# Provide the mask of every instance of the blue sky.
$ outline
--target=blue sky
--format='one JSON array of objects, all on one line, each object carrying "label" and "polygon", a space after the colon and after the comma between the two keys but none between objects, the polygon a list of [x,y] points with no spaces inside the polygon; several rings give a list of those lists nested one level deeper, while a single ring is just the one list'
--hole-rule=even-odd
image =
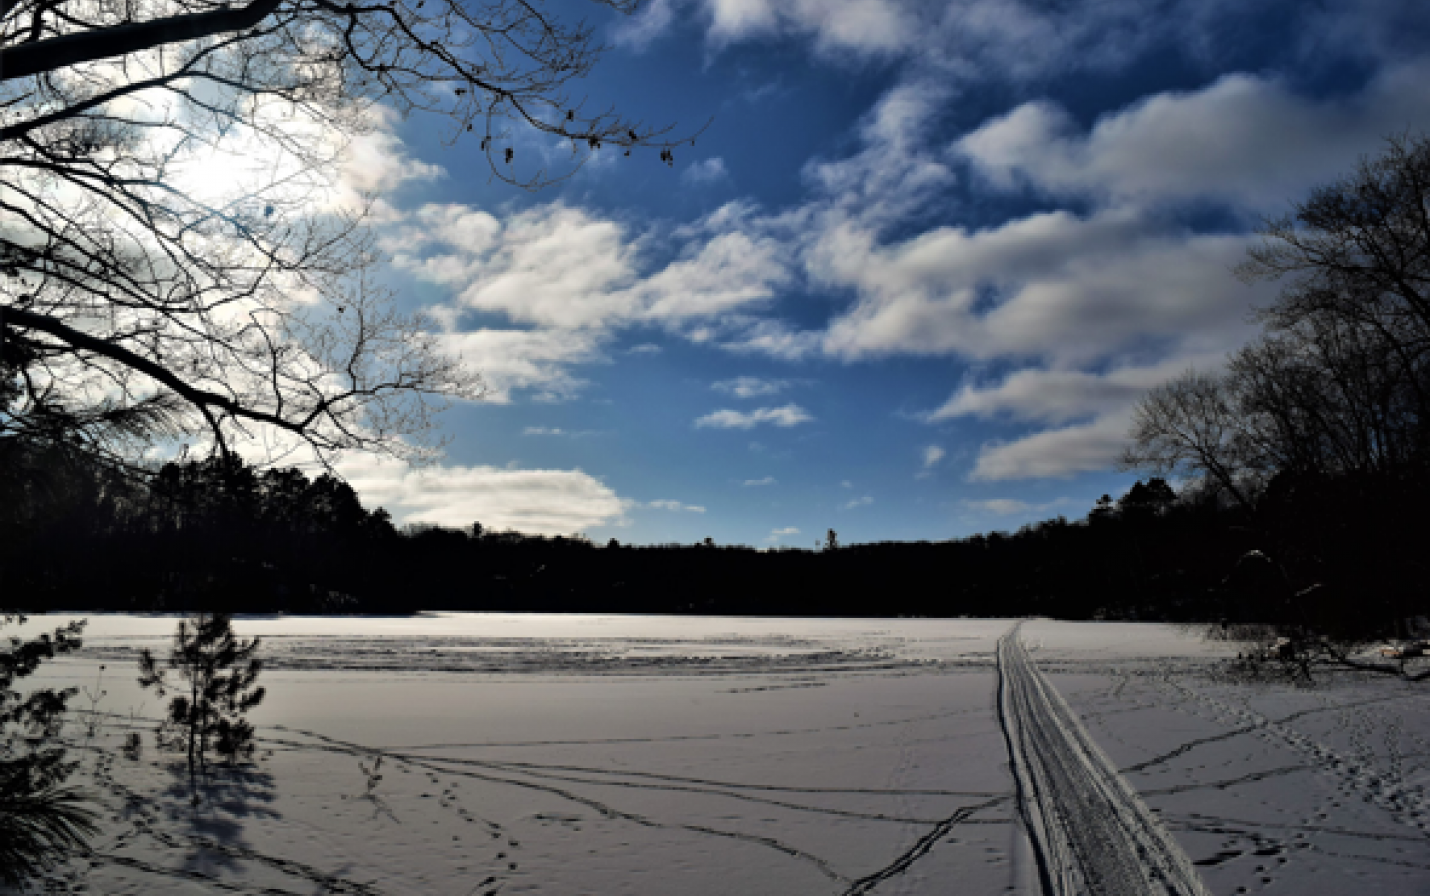
[{"label": "blue sky", "polygon": [[[611,50],[580,92],[652,124],[705,131],[667,167],[650,152],[630,158],[598,153],[567,181],[532,194],[490,180],[474,140],[447,147],[432,119],[389,120],[359,146],[361,186],[382,196],[374,227],[391,261],[388,276],[406,306],[423,308],[492,389],[486,401],[454,407],[442,417],[450,442],[444,462],[421,472],[372,458],[348,458],[341,468],[369,503],[385,505],[399,520],[571,534],[639,543],[696,541],[811,546],[830,527],[846,542],[952,538],[1055,516],[1082,517],[1101,493],[1120,494],[1136,477],[1114,470],[1131,407],[1144,390],[1193,366],[1212,370],[1253,332],[1247,316],[1276,286],[1242,284],[1232,273],[1261,221],[1378,150],[1386,134],[1430,128],[1430,19],[1413,0],[1344,2],[893,0],[652,0],[631,19],[573,2],[557,8],[591,18]],[[518,167],[569,157],[533,135],[514,136]]]}]

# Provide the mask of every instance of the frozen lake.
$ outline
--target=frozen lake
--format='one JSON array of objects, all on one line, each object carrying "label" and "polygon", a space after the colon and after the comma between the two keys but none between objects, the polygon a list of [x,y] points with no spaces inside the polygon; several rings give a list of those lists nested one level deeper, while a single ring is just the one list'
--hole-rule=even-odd
[{"label": "frozen lake", "polygon": [[[896,894],[1045,892],[1038,841],[1025,832],[1000,696],[999,643],[1016,625],[1010,620],[857,620],[432,614],[403,618],[239,618],[239,634],[263,637],[268,700],[253,712],[264,756],[253,770],[218,773],[208,802],[192,809],[173,755],[147,748],[137,764],[114,750],[128,729],[151,730],[160,702],[133,682],[138,649],[166,650],[176,617],[92,616],[83,654],[49,664],[43,681],[100,691],[104,725],[93,737],[72,722],[87,778],[108,809],[93,855],[54,875],[52,889],[101,893],[606,894]],[[1212,675],[1225,650],[1156,625],[1030,621],[1015,635],[1033,670],[1084,732],[1210,892],[1430,894],[1429,688],[1388,680],[1331,679],[1316,689],[1229,684]],[[360,766],[381,754],[384,776],[369,800]],[[66,618],[33,619],[49,628]]]}]

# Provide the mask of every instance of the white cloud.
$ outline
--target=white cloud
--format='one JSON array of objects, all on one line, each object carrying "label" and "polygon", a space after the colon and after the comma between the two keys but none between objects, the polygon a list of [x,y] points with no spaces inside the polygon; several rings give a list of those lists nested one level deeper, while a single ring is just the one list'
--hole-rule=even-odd
[{"label": "white cloud", "polygon": [[816,53],[826,57],[850,56],[861,61],[869,57],[908,56],[965,78],[998,77],[1028,79],[1073,67],[1107,68],[1133,57],[1155,39],[1177,31],[1188,32],[1182,42],[1192,42],[1207,20],[1222,23],[1236,7],[1213,0],[1179,3],[1151,15],[1136,0],[1098,0],[1053,4],[1008,0],[950,0],[936,4],[920,0],[658,0],[617,28],[616,41],[641,50],[673,27],[678,11],[691,10],[705,23],[708,43],[716,49],[733,44],[796,36],[810,40]]},{"label": "white cloud", "polygon": [[1096,373],[1068,370],[1030,368],[1014,372],[999,383],[986,386],[965,384],[942,406],[922,417],[928,422],[940,422],[965,416],[1057,425],[1077,422],[1064,428],[1042,431],[1005,443],[983,445],[970,478],[999,480],[1070,475],[1113,466],[1126,445],[1132,408],[1145,392],[1189,369],[1215,370],[1225,362],[1225,353],[1211,352],[1198,354],[1174,354],[1154,364],[1119,367]]},{"label": "white cloud", "polygon": [[638,301],[629,289],[637,279],[635,252],[622,226],[613,221],[596,218],[582,210],[555,203],[522,211],[499,223],[484,213],[452,206],[426,207],[418,212],[418,220],[435,216],[460,221],[464,226],[430,230],[429,238],[442,252],[418,256],[398,253],[394,264],[416,276],[453,288],[460,308],[503,314],[514,322],[559,329],[579,329],[600,326],[613,319],[627,319],[638,315]]},{"label": "white cloud", "polygon": [[710,384],[712,389],[741,398],[747,398],[778,394],[790,385],[789,381],[781,379],[764,379],[748,376],[741,376],[732,379],[719,381]]},{"label": "white cloud", "polygon": [[807,411],[795,404],[791,403],[782,407],[774,408],[762,408],[747,412],[729,409],[713,412],[694,421],[697,427],[748,429],[757,425],[766,423],[782,427],[789,427],[814,420]]},{"label": "white cloud", "polygon": [[526,470],[484,466],[441,466],[417,469],[387,458],[354,455],[341,461],[338,469],[358,493],[367,507],[384,506],[399,523],[424,522],[463,528],[478,520],[489,529],[512,529],[528,533],[571,534],[596,526],[622,523],[633,502],[617,495],[608,485],[580,470]]},{"label": "white cloud", "polygon": [[770,475],[760,479],[755,479],[745,480],[742,484],[743,487],[762,487],[777,484],[777,480]]},{"label": "white cloud", "polygon": [[970,477],[975,480],[1002,480],[1057,477],[1062,478],[1083,472],[1107,469],[1112,466],[1126,445],[1131,413],[1112,413],[1089,422],[1040,432],[1006,444],[983,445]]},{"label": "white cloud", "polygon": [[[724,344],[733,349],[787,359],[821,356],[851,361],[899,354],[952,355],[981,360],[1038,360],[1061,367],[1088,366],[1139,350],[1157,339],[1180,351],[1224,350],[1240,344],[1250,331],[1245,312],[1253,301],[1271,294],[1270,286],[1246,287],[1229,274],[1251,241],[1246,235],[1195,234],[1141,208],[1095,208],[1081,215],[1062,211],[1038,213],[977,229],[955,226],[930,227],[907,236],[907,222],[954,180],[953,171],[926,150],[926,127],[948,95],[945,88],[918,83],[891,90],[861,125],[866,148],[843,161],[811,165],[807,172],[817,194],[809,203],[775,218],[738,217],[730,224],[762,235],[783,234],[810,284],[854,299],[823,328],[800,331],[773,317],[750,320]],[[901,224],[899,238],[889,239],[893,223]]]},{"label": "white cloud", "polygon": [[691,512],[701,514],[706,513],[706,508],[702,506],[684,504],[676,500],[664,499],[660,499],[648,502],[644,505],[646,508],[678,512]]},{"label": "white cloud", "polygon": [[603,434],[598,430],[582,430],[574,431],[556,427],[548,427],[530,426],[523,430],[523,435],[536,436],[550,436],[576,438]]},{"label": "white cloud", "polygon": [[353,138],[346,147],[341,172],[344,186],[359,193],[372,194],[386,193],[409,181],[427,181],[437,179],[446,173],[441,166],[421,161],[410,156],[403,141],[390,129],[396,126],[394,121],[383,121],[377,128]]},{"label": "white cloud", "polygon": [[721,157],[712,157],[701,161],[692,163],[681,172],[681,180],[688,185],[697,187],[710,185],[728,179],[729,175],[725,163]]},{"label": "white cloud", "polygon": [[773,297],[775,289],[788,281],[786,246],[774,238],[760,234],[731,231],[717,234],[696,245],[663,269],[644,278],[633,292],[637,299],[642,320],[677,325],[693,319],[714,318],[731,312],[757,307]]},{"label": "white cloud", "polygon": [[1207,370],[1219,367],[1224,360],[1223,352],[1177,354],[1149,366],[1126,366],[1096,373],[1071,370],[1027,368],[1010,374],[999,384],[988,386],[965,384],[941,406],[922,416],[927,422],[939,422],[964,416],[992,419],[1001,417],[1026,422],[1062,423],[1081,418],[1124,410],[1134,403],[1148,390],[1191,368]]},{"label": "white cloud", "polygon": [[[399,265],[415,264],[416,260],[400,253],[416,252],[433,245],[472,254],[484,253],[493,248],[502,229],[501,223],[489,213],[465,205],[429,203],[414,211],[402,225],[388,228],[381,237],[381,244],[387,251],[398,253]],[[452,266],[445,277],[436,269],[431,277],[437,282],[460,281],[465,267],[456,256],[446,256]]]},{"label": "white cloud", "polygon": [[615,42],[639,50],[673,30],[678,19],[694,19],[705,28],[707,45],[713,52],[735,44],[802,37],[822,58],[864,67],[870,58],[904,58],[950,82],[1039,82],[1083,71],[1112,72],[1169,45],[1211,69],[1239,62],[1247,44],[1233,36],[1264,32],[1268,21],[1280,22],[1276,37],[1290,57],[1314,58],[1322,65],[1348,61],[1376,64],[1417,53],[1423,44],[1410,36],[1420,33],[1424,17],[1423,0],[1363,0],[1357,3],[1306,3],[1302,0],[1266,0],[1257,4],[1230,0],[1165,0],[1152,9],[1142,0],[938,0],[655,0],[615,27]]},{"label": "white cloud", "polygon": [[937,445],[929,445],[924,448],[922,452],[922,465],[925,470],[929,470],[937,464],[945,457],[946,453],[942,447]]},{"label": "white cloud", "polygon": [[1062,497],[1048,502],[1033,504],[1018,499],[1004,498],[996,498],[977,500],[967,499],[960,502],[964,507],[972,511],[1002,516],[1021,514],[1030,514],[1047,513],[1075,502],[1068,498]]},{"label": "white cloud", "polygon": [[852,500],[842,505],[842,509],[847,510],[855,509],[859,507],[871,505],[875,500],[869,496],[864,496]]},{"label": "white cloud", "polygon": [[[616,28],[616,42],[641,50],[672,29],[679,15],[691,15],[704,25],[708,44],[715,50],[734,44],[798,37],[809,40],[815,52],[827,58],[849,57],[857,65],[872,57],[904,57],[963,80],[1034,80],[1079,69],[1105,71],[1127,63],[1160,42],[1173,42],[1194,56],[1216,56],[1225,46],[1241,46],[1225,37],[1263,24],[1256,16],[1275,15],[1264,3],[1251,6],[1226,0],[1173,0],[1150,11],[1140,0],[1075,0],[1053,3],[1018,0],[656,0]],[[1404,7],[1406,21],[1415,21],[1414,0],[1387,0],[1324,10],[1290,2],[1282,3],[1281,15],[1301,23],[1309,50],[1325,56],[1328,48],[1351,57],[1364,52],[1365,44],[1393,42],[1362,23],[1379,12],[1357,7]]]},{"label": "white cloud", "polygon": [[[856,218],[867,226],[901,222],[907,216],[924,208],[957,179],[952,170],[941,157],[930,150],[928,137],[934,120],[951,95],[946,85],[936,81],[916,80],[891,88],[861,120],[858,131],[864,148],[849,157],[834,161],[814,161],[805,166],[804,177],[816,189],[822,208],[805,209],[805,217],[816,211],[836,222],[844,218]],[[791,215],[790,224],[801,225],[800,215]],[[832,225],[826,220],[821,227],[826,230]]]},{"label": "white cloud", "polygon": [[642,343],[631,347],[626,350],[627,354],[635,355],[648,354],[659,354],[663,352],[662,346],[651,343]]},{"label": "white cloud", "polygon": [[625,225],[586,210],[553,203],[530,208],[499,221],[485,212],[458,205],[426,205],[414,215],[412,226],[394,228],[383,244],[394,253],[394,264],[411,275],[453,289],[456,304],[443,317],[450,327],[457,326],[461,309],[499,314],[516,323],[563,330],[603,330],[650,322],[676,326],[765,302],[788,276],[781,243],[770,237],[730,229],[706,228],[699,239],[690,239],[676,258],[653,271],[643,257],[645,236],[632,236]]},{"label": "white cloud", "polygon": [[1342,175],[1350,159],[1379,151],[1386,135],[1430,118],[1430,97],[1422,87],[1430,77],[1430,63],[1422,61],[1384,71],[1358,94],[1313,100],[1296,94],[1279,80],[1242,74],[1227,75],[1205,88],[1193,92],[1157,94],[1103,117],[1083,135],[1060,107],[1044,101],[1028,103],[988,123],[959,141],[956,148],[994,185],[1007,190],[1025,182],[1053,194],[1091,195],[1115,202],[1198,201],[1217,200],[1245,210],[1278,210],[1314,185]]},{"label": "white cloud", "polygon": [[594,334],[576,331],[481,329],[445,335],[441,341],[447,350],[461,356],[467,364],[479,372],[491,390],[485,400],[497,403],[510,403],[512,390],[535,389],[538,398],[548,400],[570,398],[585,382],[569,374],[570,366],[601,361],[600,342]]},{"label": "white cloud", "polygon": [[708,18],[709,39],[717,45],[776,36],[786,33],[806,34],[813,38],[817,47],[824,52],[851,51],[863,54],[899,52],[908,46],[916,29],[915,20],[905,5],[887,0],[793,0],[787,3],[776,0],[703,0],[702,6]]},{"label": "white cloud", "polygon": [[796,527],[790,527],[773,529],[770,534],[765,540],[772,543],[782,538],[800,534],[800,529]]},{"label": "white cloud", "polygon": [[[725,208],[681,231],[675,256],[662,265],[650,264],[646,250],[651,237],[631,234],[621,222],[557,202],[531,208],[500,220],[484,211],[460,204],[428,204],[385,228],[380,241],[399,270],[450,290],[451,302],[429,309],[455,343],[475,350],[470,355],[497,388],[496,400],[510,401],[513,389],[534,389],[544,397],[570,395],[582,382],[570,373],[571,366],[603,359],[600,349],[618,329],[654,324],[699,342],[714,336],[727,316],[739,317],[767,302],[789,277],[787,247],[771,235],[738,230],[739,211]],[[464,331],[468,312],[499,315],[525,329]],[[632,353],[657,353],[660,347],[647,342],[627,350]]]},{"label": "white cloud", "polygon": [[971,509],[1001,515],[1010,515],[1025,512],[1032,509],[1032,505],[1017,499],[999,498],[980,500],[965,500],[962,504]]},{"label": "white cloud", "polygon": [[1138,214],[1109,210],[1081,218],[1065,212],[1042,213],[977,232],[942,226],[895,245],[878,245],[871,234],[853,227],[825,235],[831,249],[821,258],[823,279],[856,288],[858,299],[819,336],[824,354],[850,359],[892,354],[955,354],[982,360],[1003,357],[1046,358],[1061,364],[1086,364],[1153,338],[1235,345],[1250,331],[1244,317],[1255,291],[1235,281],[1228,268],[1242,259],[1250,237],[1159,233],[1156,223]]},{"label": "white cloud", "polygon": [[619,20],[614,30],[614,41],[617,45],[638,51],[642,51],[669,30],[675,19],[675,0],[653,0],[642,6],[636,14]]}]

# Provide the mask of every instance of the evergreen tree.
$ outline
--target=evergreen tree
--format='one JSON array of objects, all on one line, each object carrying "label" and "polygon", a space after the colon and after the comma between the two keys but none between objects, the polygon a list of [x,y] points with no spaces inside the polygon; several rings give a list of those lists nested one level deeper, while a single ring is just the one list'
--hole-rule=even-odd
[{"label": "evergreen tree", "polygon": [[251,756],[254,748],[252,726],[243,715],[263,700],[266,690],[255,685],[262,666],[256,655],[261,642],[256,638],[243,641],[234,634],[230,615],[222,613],[200,613],[189,619],[180,621],[165,669],[147,648],[140,654],[140,686],[155,689],[162,698],[171,688],[166,672],[174,671],[182,682],[171,687],[178,692],[170,702],[168,717],[161,728],[160,741],[175,744],[186,751],[192,785],[198,771],[206,771],[206,756],[211,749],[232,762]]}]

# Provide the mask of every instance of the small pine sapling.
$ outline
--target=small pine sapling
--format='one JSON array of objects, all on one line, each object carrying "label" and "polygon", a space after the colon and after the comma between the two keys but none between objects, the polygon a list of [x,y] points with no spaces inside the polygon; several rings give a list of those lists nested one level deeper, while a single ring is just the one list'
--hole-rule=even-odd
[{"label": "small pine sapling", "polygon": [[235,636],[230,615],[219,613],[201,613],[179,623],[169,657],[164,667],[147,648],[141,653],[139,685],[154,689],[163,698],[171,688],[166,675],[172,670],[182,681],[171,689],[181,691],[170,700],[168,716],[157,735],[160,743],[186,751],[192,787],[199,771],[207,772],[207,754],[212,750],[232,762],[252,757],[254,749],[254,728],[242,716],[262,701],[266,690],[255,685],[263,664],[256,656],[260,643],[256,637],[245,641]]},{"label": "small pine sapling", "polygon": [[375,791],[383,776],[380,771],[382,763],[382,756],[378,755],[370,769],[365,763],[360,761],[359,766],[366,779],[366,791],[362,796],[369,799],[375,798]]},{"label": "small pine sapling", "polygon": [[358,764],[365,779],[365,792],[359,795],[351,797],[345,795],[342,799],[363,799],[372,803],[376,810],[396,821],[396,817],[377,791],[378,786],[383,779],[382,768],[383,757],[380,753],[375,755],[371,766],[360,760]]},{"label": "small pine sapling", "polygon": [[103,676],[106,666],[101,664],[98,671],[95,690],[91,691],[87,686],[82,689],[90,706],[87,714],[86,733],[86,744],[100,734],[103,728],[102,715],[98,709],[99,705],[107,695],[107,691],[103,689]]}]

